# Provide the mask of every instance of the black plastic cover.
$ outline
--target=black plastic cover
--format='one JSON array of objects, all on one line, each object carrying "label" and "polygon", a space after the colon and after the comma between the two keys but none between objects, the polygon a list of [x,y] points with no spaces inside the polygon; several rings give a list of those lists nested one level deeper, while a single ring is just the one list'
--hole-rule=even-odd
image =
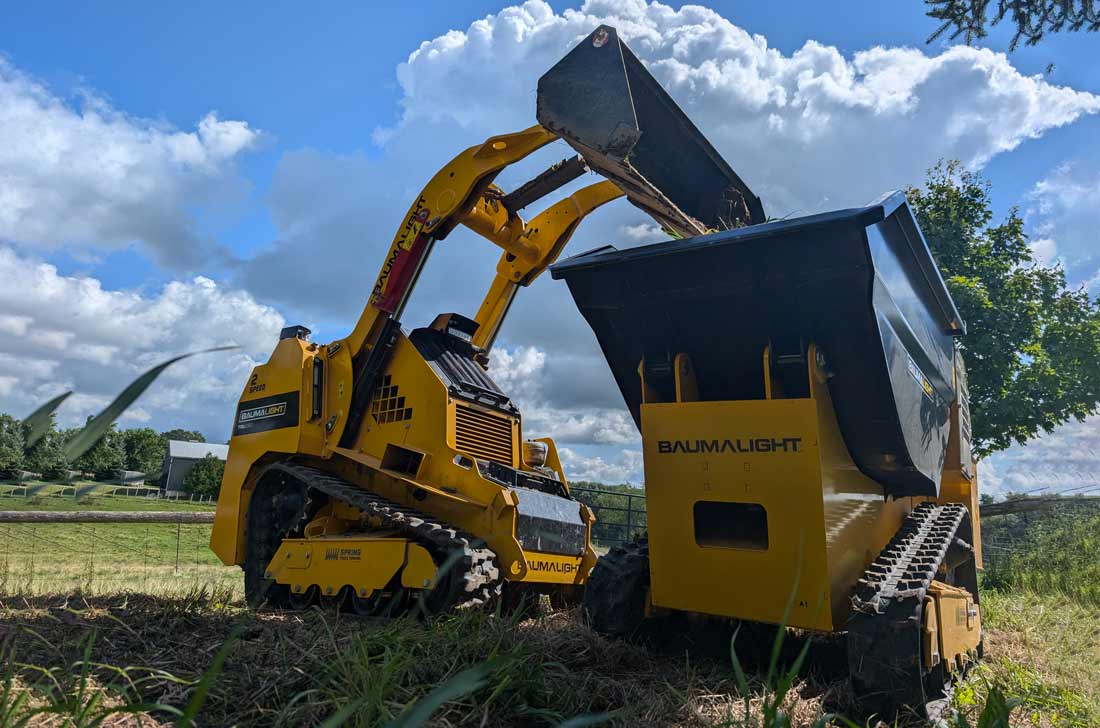
[{"label": "black plastic cover", "polygon": [[580,514],[580,505],[577,501],[522,487],[511,489],[518,501],[517,510],[516,537],[524,550],[569,555],[582,555],[586,545],[587,527]]},{"label": "black plastic cover", "polygon": [[308,341],[311,334],[311,330],[304,326],[298,325],[284,327],[281,331],[279,338],[281,340],[291,338],[296,338]]},{"label": "black plastic cover", "polygon": [[473,360],[474,352],[471,344],[447,333],[429,328],[421,328],[413,331],[409,336],[410,341],[447,386],[452,395],[491,406],[511,413],[516,410],[506,395],[484,369]]},{"label": "black plastic cover", "polygon": [[538,80],[536,117],[541,125],[560,136],[582,155],[590,168],[618,184],[631,202],[683,237],[765,221],[763,208],[759,200],[622,41],[614,28],[602,24]]},{"label": "black plastic cover", "polygon": [[949,431],[949,410],[953,395],[953,336],[964,333],[964,326],[903,195],[893,192],[868,206],[619,251],[610,245],[560,262],[551,268],[554,279],[566,279],[576,303],[596,334],[629,409],[638,422],[641,396],[637,367],[640,361],[689,353],[698,379],[701,399],[721,401],[764,398],[761,355],[769,341],[781,339],[817,343],[832,374],[829,385],[842,433],[857,466],[892,495],[937,495]]}]

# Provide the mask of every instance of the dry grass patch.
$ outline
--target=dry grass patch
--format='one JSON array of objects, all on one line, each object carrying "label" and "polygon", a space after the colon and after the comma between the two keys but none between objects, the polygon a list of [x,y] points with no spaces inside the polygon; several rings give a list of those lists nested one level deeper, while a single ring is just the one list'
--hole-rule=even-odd
[{"label": "dry grass patch", "polygon": [[[312,725],[344,705],[357,704],[350,725],[373,726],[390,720],[460,672],[479,665],[491,665],[482,689],[446,703],[432,718],[431,726],[506,726],[555,725],[572,717],[605,714],[618,725],[716,726],[742,725],[744,709],[727,659],[690,656],[668,644],[656,652],[636,644],[598,637],[579,621],[575,612],[558,612],[523,622],[479,611],[456,615],[428,624],[407,620],[387,622],[335,616],[320,613],[249,612],[224,593],[205,591],[181,599],[143,595],[26,597],[1,600],[0,619],[18,654],[18,679],[34,684],[45,670],[67,669],[84,659],[81,651],[94,631],[88,662],[123,667],[136,687],[119,680],[119,671],[100,667],[92,670],[96,680],[109,694],[152,702],[183,708],[220,646],[234,639],[226,662],[211,691],[201,715],[203,725]],[[796,725],[806,725],[843,696],[843,690],[811,669],[795,686],[785,703]],[[750,697],[751,715],[760,717],[760,695]]]}]

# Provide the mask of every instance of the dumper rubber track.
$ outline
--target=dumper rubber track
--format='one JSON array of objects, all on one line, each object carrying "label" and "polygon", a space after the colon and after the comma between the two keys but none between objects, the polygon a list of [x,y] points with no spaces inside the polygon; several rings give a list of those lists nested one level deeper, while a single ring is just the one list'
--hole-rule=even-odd
[{"label": "dumper rubber track", "polygon": [[588,578],[582,603],[584,612],[593,630],[604,635],[626,636],[635,632],[642,624],[645,618],[645,604],[650,583],[648,535],[643,533],[631,541],[614,547],[606,554],[600,557]]},{"label": "dumper rubber track", "polygon": [[859,581],[853,601],[853,613],[848,624],[848,660],[852,686],[860,705],[888,720],[906,707],[922,718],[939,708],[947,681],[942,665],[926,668],[922,663],[922,637],[924,600],[932,581],[936,579],[965,588],[977,599],[977,578],[971,534],[972,530],[969,512],[964,505],[923,503],[916,508]]},{"label": "dumper rubber track", "polygon": [[[305,465],[290,463],[277,463],[266,468],[261,478],[261,483],[271,476],[283,476],[281,486],[274,491],[273,498],[298,504],[297,516],[281,529],[277,520],[261,537],[270,554],[264,564],[273,556],[283,538],[297,536],[323,503],[319,496],[340,501],[361,510],[372,522],[374,528],[396,531],[425,547],[436,562],[447,571],[432,591],[424,596],[431,614],[485,604],[500,595],[501,579],[494,552],[472,535],[440,522],[413,508],[395,503],[358,487],[325,471]],[[265,510],[276,510],[266,506],[260,506]],[[252,524],[250,507],[250,529]]]}]

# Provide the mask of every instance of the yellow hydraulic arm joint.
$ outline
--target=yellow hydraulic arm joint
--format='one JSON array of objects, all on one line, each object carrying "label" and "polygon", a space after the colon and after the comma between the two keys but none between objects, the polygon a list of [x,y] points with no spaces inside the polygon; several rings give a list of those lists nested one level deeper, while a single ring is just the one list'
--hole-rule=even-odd
[{"label": "yellow hydraulic arm joint", "polygon": [[512,239],[499,241],[483,232],[482,234],[505,249],[498,264],[496,276],[474,319],[479,325],[472,341],[474,345],[487,350],[491,347],[518,288],[529,285],[556,260],[580,222],[593,210],[625,194],[613,183],[606,180],[583,188],[545,210],[525,225],[520,220],[519,227],[521,234]]},{"label": "yellow hydraulic arm joint", "polygon": [[501,170],[558,138],[539,124],[517,133],[496,136],[459,154],[433,177],[412,204],[394,238],[375,283],[369,300],[347,342],[353,356],[365,346],[372,346],[386,320],[400,314],[435,240],[443,238],[458,222],[456,214],[481,205],[493,179]]}]

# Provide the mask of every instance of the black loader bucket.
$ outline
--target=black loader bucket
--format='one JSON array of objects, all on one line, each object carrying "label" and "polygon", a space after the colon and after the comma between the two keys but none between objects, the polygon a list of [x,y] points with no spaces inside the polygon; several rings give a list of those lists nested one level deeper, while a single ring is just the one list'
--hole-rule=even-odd
[{"label": "black loader bucket", "polygon": [[582,155],[590,168],[615,182],[632,202],[676,234],[684,237],[764,222],[762,204],[620,39],[614,27],[600,26],[538,80],[537,117],[539,123],[565,140]]},{"label": "black loader bucket", "polygon": [[768,342],[816,343],[828,364],[829,388],[843,436],[857,466],[893,495],[937,495],[949,431],[949,412],[953,396],[953,336],[963,334],[964,326],[903,195],[895,192],[868,206],[619,251],[609,245],[553,265],[552,277],[566,280],[576,303],[594,331],[627,404],[638,423],[641,398],[638,363],[670,358],[683,351],[691,356],[701,400],[722,401],[764,398],[761,355]]}]

